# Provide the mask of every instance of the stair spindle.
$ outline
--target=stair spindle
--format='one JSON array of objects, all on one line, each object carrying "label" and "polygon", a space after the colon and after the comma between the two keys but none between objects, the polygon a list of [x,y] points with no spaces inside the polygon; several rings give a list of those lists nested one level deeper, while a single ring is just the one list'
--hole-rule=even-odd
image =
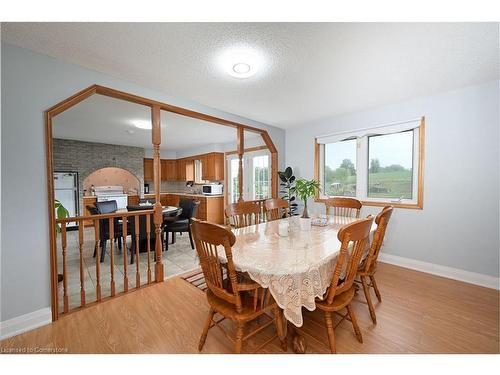
[{"label": "stair spindle", "polygon": [[122,223],[123,229],[123,256],[124,272],[124,276],[123,280],[124,286],[123,290],[126,292],[128,291],[128,285],[127,264],[128,262],[127,257],[128,253],[127,242],[127,230],[128,224],[127,219],[128,219],[127,215],[122,217],[123,225]]},{"label": "stair spindle", "polygon": [[146,222],[147,242],[147,280],[148,284],[151,283],[151,275],[150,248],[150,243],[151,235],[150,237],[151,229],[151,225],[150,214],[146,215]]},{"label": "stair spindle", "polygon": [[80,287],[81,305],[83,308],[86,304],[86,299],[84,281],[84,262],[83,258],[84,238],[84,221],[80,221],[78,226],[79,236],[79,254],[80,276]]},{"label": "stair spindle", "polygon": [[67,270],[67,241],[66,224],[64,221],[61,225],[61,235],[63,266],[63,303],[64,313],[67,313],[69,310],[69,299],[67,291],[68,287],[67,282],[68,275]]},{"label": "stair spindle", "polygon": [[94,224],[96,227],[95,233],[97,234],[96,243],[96,258],[95,256],[96,262],[96,300],[99,301],[101,300],[101,295],[100,274],[100,254],[102,250],[101,248],[100,233],[100,224],[99,220],[94,220]]},{"label": "stair spindle", "polygon": [[111,296],[115,296],[115,290],[114,269],[114,218],[109,218],[109,226],[110,248],[110,282]]},{"label": "stair spindle", "polygon": [[140,215],[134,215],[135,231],[135,243],[136,261],[136,288],[140,288],[140,279],[139,258],[139,221]]}]

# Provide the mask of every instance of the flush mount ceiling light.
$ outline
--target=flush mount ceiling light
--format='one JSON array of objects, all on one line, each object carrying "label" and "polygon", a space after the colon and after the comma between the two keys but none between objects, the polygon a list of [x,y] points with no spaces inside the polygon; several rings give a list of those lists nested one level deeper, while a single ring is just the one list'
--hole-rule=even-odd
[{"label": "flush mount ceiling light", "polygon": [[132,120],[132,125],[139,129],[148,130],[152,129],[152,124],[150,121],[142,120],[134,120],[133,122]]},{"label": "flush mount ceiling light", "polygon": [[224,51],[218,56],[217,64],[223,72],[233,77],[242,79],[251,77],[263,70],[264,62],[264,57],[262,53],[256,49],[251,47],[239,47],[237,48],[231,48]]},{"label": "flush mount ceiling light", "polygon": [[249,73],[251,69],[250,65],[249,65],[245,63],[238,63],[233,66],[233,71],[237,74],[245,74]]}]

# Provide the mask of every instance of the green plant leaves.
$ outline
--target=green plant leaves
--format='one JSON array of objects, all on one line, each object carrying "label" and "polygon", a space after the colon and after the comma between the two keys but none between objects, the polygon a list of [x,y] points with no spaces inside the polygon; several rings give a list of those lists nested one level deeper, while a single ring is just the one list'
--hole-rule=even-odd
[{"label": "green plant leaves", "polygon": [[[63,219],[69,217],[69,211],[62,205],[60,201],[56,200],[55,201],[55,207],[57,219]],[[61,232],[61,226],[58,224],[56,224],[56,232],[59,233]]]}]

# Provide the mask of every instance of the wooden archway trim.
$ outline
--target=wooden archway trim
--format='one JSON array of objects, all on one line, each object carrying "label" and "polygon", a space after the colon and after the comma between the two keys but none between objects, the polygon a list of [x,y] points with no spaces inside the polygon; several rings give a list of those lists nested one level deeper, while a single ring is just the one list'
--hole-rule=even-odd
[{"label": "wooden archway trim", "polygon": [[[159,151],[161,141],[160,126],[160,111],[163,110],[185,116],[238,129],[238,150],[244,152],[244,143],[243,130],[261,134],[262,137],[272,156],[272,197],[277,197],[278,191],[277,172],[278,154],[275,146],[266,130],[224,119],[187,109],[124,92],[95,84],[82,90],[44,111],[45,127],[45,134],[48,206],[50,253],[52,321],[58,320],[58,302],[57,289],[58,285],[55,225],[53,173],[53,164],[52,121],[53,117],[62,113],[94,94],[98,94],[150,107],[152,112],[152,142],[155,162],[154,173],[155,186],[159,185],[161,169],[159,160],[160,156]],[[161,209],[159,193],[159,189],[155,189],[157,193],[156,201],[158,207],[155,207],[155,222],[159,222]],[[161,259],[160,236],[157,235],[156,252],[156,260]],[[163,278],[163,266],[156,263],[158,280]],[[240,164],[240,175],[242,169]]]}]

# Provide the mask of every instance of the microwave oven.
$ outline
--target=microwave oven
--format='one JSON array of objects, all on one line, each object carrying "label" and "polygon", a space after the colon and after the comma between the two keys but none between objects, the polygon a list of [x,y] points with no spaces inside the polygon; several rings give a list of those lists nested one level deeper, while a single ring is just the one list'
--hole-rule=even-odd
[{"label": "microwave oven", "polygon": [[222,195],[223,193],[223,185],[221,184],[206,184],[202,186],[202,193],[205,195]]}]

